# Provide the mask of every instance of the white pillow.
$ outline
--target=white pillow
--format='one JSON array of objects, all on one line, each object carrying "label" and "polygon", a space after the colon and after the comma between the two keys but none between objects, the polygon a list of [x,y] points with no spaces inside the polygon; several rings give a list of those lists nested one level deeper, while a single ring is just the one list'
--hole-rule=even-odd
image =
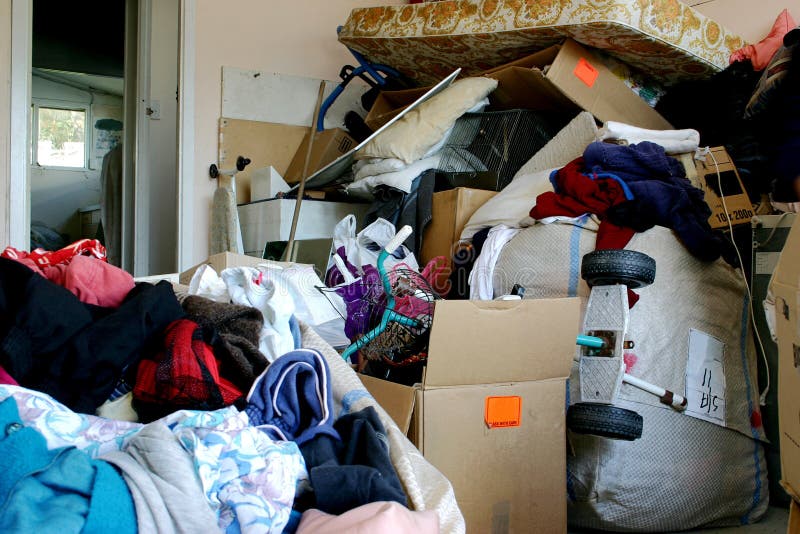
[{"label": "white pillow", "polygon": [[501,191],[477,209],[471,217],[461,233],[461,239],[471,239],[476,232],[485,227],[492,227],[503,224],[513,228],[521,228],[520,221],[528,217],[531,209],[535,206],[537,196],[542,193],[554,190],[550,181],[550,175],[554,169],[549,169],[533,173],[518,175]]},{"label": "white pillow", "polygon": [[459,80],[410,112],[371,141],[356,154],[356,159],[379,158],[396,158],[410,164],[420,159],[443,138],[448,129],[452,127],[457,119],[484,99],[497,87],[497,80],[481,77],[472,77]]}]

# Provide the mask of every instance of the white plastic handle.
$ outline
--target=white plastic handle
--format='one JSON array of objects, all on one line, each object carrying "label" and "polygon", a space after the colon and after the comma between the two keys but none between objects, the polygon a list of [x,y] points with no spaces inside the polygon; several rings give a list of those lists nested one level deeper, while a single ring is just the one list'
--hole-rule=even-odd
[{"label": "white plastic handle", "polygon": [[343,259],[337,254],[339,253],[334,253],[333,260],[337,268],[340,272],[344,279],[345,283],[349,284],[355,281],[355,278],[346,266]]},{"label": "white plastic handle", "polygon": [[388,254],[392,254],[397,248],[401,246],[404,241],[410,236],[413,231],[410,225],[405,225],[395,235],[384,248]]}]

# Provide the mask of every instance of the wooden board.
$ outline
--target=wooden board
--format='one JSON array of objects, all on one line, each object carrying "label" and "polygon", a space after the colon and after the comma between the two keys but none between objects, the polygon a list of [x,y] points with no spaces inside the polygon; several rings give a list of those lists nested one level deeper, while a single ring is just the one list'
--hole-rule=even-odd
[{"label": "wooden board", "polygon": [[250,202],[250,176],[255,169],[272,166],[282,175],[285,173],[294,155],[309,129],[308,127],[226,118],[221,118],[219,124],[219,145],[218,164],[220,169],[234,169],[238,155],[251,159],[251,164],[243,171],[236,174],[237,203]]},{"label": "wooden board", "polygon": [[[312,126],[312,117],[321,79],[224,66],[222,74],[222,116],[232,118],[302,126]],[[325,129],[344,127],[344,117],[348,111],[354,111],[363,117],[366,113],[361,104],[360,97],[369,87],[359,79],[350,82],[331,106],[326,114],[324,124]],[[324,97],[330,95],[340,81],[325,82]]]}]

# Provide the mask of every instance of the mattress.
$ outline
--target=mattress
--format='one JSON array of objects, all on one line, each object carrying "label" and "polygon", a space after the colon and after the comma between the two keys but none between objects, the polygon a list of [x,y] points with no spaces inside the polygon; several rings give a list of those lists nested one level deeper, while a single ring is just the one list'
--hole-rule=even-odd
[{"label": "mattress", "polygon": [[339,34],[339,41],[373,61],[391,66],[422,84],[432,84],[459,67],[468,75],[501,65],[569,38],[598,49],[667,85],[688,79],[705,77],[727,66],[731,52],[743,46],[744,40],[678,0],[448,0],[430,3],[354,9]]}]

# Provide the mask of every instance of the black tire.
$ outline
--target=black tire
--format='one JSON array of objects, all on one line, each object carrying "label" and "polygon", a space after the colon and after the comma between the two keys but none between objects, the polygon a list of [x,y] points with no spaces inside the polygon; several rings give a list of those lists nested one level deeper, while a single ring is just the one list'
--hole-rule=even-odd
[{"label": "black tire", "polygon": [[654,259],[642,253],[630,250],[618,249],[611,250],[597,250],[587,254],[583,258],[581,268],[581,276],[590,286],[624,284],[632,289],[643,287],[652,284],[655,278],[656,270],[656,264]]},{"label": "black tire", "polygon": [[579,403],[569,407],[566,418],[567,426],[571,431],[581,434],[589,434],[614,439],[632,441],[642,437],[643,417],[634,411],[609,405],[583,403]]}]

